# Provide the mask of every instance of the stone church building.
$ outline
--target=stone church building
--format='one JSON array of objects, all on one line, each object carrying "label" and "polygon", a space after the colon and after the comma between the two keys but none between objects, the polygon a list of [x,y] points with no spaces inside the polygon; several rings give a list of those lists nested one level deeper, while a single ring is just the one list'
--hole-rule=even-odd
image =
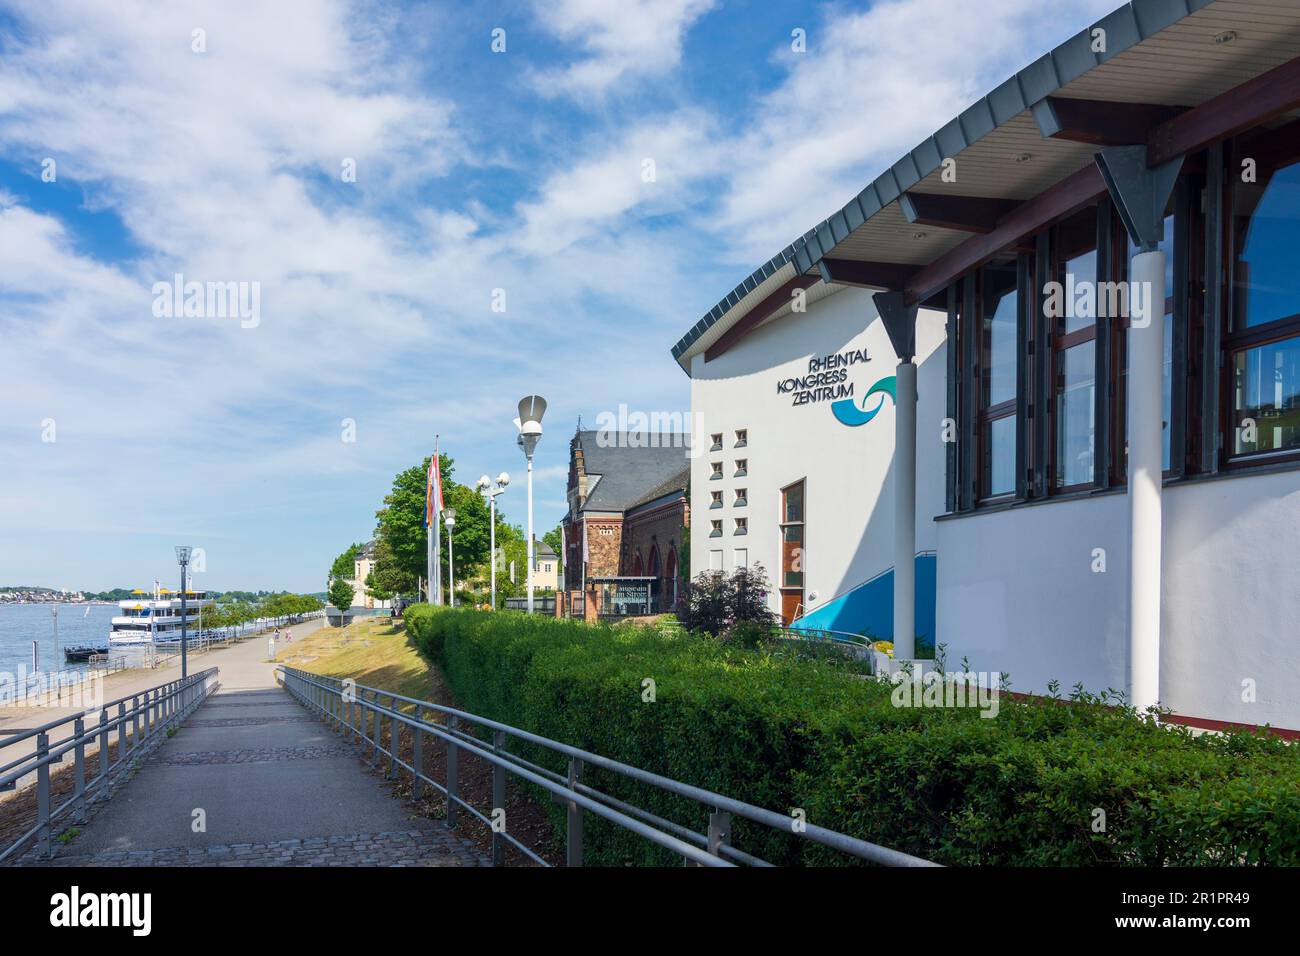
[{"label": "stone church building", "polygon": [[[688,570],[682,565],[689,560],[685,534],[689,526],[688,490],[690,462],[681,434],[578,430],[571,441],[568,486],[568,512],[564,520],[564,584],[568,594],[585,594],[603,586],[602,616],[671,611]],[[633,588],[648,586],[648,608],[638,601],[623,611],[623,601]]]}]

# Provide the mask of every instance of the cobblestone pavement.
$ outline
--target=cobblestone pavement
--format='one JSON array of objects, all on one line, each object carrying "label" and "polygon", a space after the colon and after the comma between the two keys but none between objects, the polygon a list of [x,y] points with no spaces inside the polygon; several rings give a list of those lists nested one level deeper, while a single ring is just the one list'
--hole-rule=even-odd
[{"label": "cobblestone pavement", "polygon": [[158,754],[148,762],[171,766],[189,766],[248,763],[289,760],[309,760],[323,757],[356,754],[358,749],[353,745],[344,744],[335,746],[288,747],[219,751],[184,752],[171,754]]},{"label": "cobblestone pavement", "polygon": [[488,861],[474,845],[388,793],[381,780],[363,769],[361,748],[335,734],[275,684],[272,664],[264,660],[266,649],[252,644],[234,649],[221,664],[220,689],[170,738],[124,775],[111,798],[94,806],[86,824],[61,833],[52,860],[38,860],[34,851],[21,862],[28,866],[484,866]]},{"label": "cobblestone pavement", "polygon": [[176,847],[135,850],[110,850],[84,855],[69,853],[35,864],[45,866],[139,867],[152,866],[184,867],[279,866],[387,866],[426,867],[487,865],[489,861],[471,845],[447,831],[434,830],[343,835],[259,843],[223,844],[205,847]]}]

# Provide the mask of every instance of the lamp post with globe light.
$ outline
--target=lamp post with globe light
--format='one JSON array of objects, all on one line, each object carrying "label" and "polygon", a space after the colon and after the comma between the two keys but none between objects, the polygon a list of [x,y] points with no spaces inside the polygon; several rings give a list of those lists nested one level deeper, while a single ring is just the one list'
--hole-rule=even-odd
[{"label": "lamp post with globe light", "polygon": [[488,499],[490,507],[490,605],[492,611],[496,608],[495,501],[497,496],[505,492],[510,480],[509,475],[503,471],[497,476],[495,483],[485,474],[481,476],[477,483],[478,490]]},{"label": "lamp post with globe light", "polygon": [[192,549],[188,546],[176,546],[175,550],[178,562],[181,569],[181,624],[182,628],[181,641],[181,678],[184,679],[187,675],[187,571]]},{"label": "lamp post with globe light", "polygon": [[455,588],[453,554],[453,535],[456,518],[456,510],[448,507],[444,512],[444,519],[448,534],[449,586],[448,590],[450,607],[455,607]]},{"label": "lamp post with globe light", "polygon": [[542,434],[541,420],[547,407],[547,401],[539,395],[528,395],[518,402],[519,416],[513,421],[519,432],[517,442],[527,458],[527,576],[526,580],[527,596],[527,610],[530,615],[534,608],[533,574],[534,570],[533,480],[533,459],[535,450]]}]

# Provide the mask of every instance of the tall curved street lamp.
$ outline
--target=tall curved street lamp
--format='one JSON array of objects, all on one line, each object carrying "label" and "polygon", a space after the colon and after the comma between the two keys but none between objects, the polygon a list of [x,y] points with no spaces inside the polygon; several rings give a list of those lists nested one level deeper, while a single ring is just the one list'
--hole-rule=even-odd
[{"label": "tall curved street lamp", "polygon": [[478,490],[488,499],[490,508],[490,606],[492,610],[496,610],[495,515],[495,501],[497,496],[505,492],[510,480],[509,475],[503,471],[497,476],[495,483],[485,474],[481,476],[477,483]]},{"label": "tall curved street lamp", "polygon": [[181,656],[182,680],[187,676],[187,570],[192,550],[190,546],[176,546],[175,551],[181,571],[181,611],[182,619]]},{"label": "tall curved street lamp", "polygon": [[542,434],[541,420],[547,407],[547,401],[539,395],[529,395],[520,400],[518,404],[519,416],[513,421],[519,432],[517,442],[527,458],[527,574],[526,578],[527,598],[527,611],[530,615],[534,609],[533,575],[534,569],[533,481],[533,456]]},{"label": "tall curved street lamp", "polygon": [[453,532],[455,524],[456,512],[454,508],[446,508],[444,512],[444,519],[448,534],[449,582],[449,607],[455,607],[455,591],[453,555]]}]

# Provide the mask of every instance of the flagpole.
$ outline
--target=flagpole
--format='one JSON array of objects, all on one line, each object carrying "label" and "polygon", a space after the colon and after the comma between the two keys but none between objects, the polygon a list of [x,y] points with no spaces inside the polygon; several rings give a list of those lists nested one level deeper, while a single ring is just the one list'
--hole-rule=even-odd
[{"label": "flagpole", "polygon": [[435,447],[434,458],[430,467],[436,469],[438,477],[438,486],[435,490],[435,504],[432,522],[432,534],[429,538],[429,570],[430,590],[429,603],[437,605],[442,605],[442,584],[440,558],[440,541],[441,513],[436,503],[441,493],[440,456],[440,436],[435,436]]}]

